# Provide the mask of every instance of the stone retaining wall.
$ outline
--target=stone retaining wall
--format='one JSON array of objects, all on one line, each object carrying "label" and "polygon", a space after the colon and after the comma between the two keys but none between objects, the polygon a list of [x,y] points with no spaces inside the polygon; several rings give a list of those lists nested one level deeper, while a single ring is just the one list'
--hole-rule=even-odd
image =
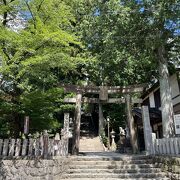
[{"label": "stone retaining wall", "polygon": [[40,159],[26,160],[21,159],[5,160],[0,159],[0,180],[54,180],[58,179],[57,180],[61,179],[62,174],[66,172],[68,164],[68,158],[64,158],[60,157],[59,158],[47,160]]},{"label": "stone retaining wall", "polygon": [[166,171],[168,175],[171,179],[172,180],[180,180],[180,157],[163,156],[162,156],[154,156],[152,157],[154,164],[158,164],[162,169],[165,173]]}]

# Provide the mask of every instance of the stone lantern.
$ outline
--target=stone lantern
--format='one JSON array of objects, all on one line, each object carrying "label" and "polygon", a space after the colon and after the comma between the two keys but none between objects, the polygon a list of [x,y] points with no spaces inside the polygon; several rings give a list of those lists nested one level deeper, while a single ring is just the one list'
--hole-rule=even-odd
[{"label": "stone lantern", "polygon": [[115,136],[115,134],[116,134],[114,130],[112,130],[110,134],[111,134],[112,141],[111,148],[112,151],[116,151],[116,144],[114,140]]}]

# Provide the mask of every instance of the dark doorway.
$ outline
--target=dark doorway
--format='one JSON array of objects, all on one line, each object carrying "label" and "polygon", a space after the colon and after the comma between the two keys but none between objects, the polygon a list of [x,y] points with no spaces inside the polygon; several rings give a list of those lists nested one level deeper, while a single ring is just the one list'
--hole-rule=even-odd
[{"label": "dark doorway", "polygon": [[143,127],[142,126],[138,126],[137,132],[138,136],[138,141],[139,149],[140,151],[144,151],[145,149],[145,145],[144,136]]}]

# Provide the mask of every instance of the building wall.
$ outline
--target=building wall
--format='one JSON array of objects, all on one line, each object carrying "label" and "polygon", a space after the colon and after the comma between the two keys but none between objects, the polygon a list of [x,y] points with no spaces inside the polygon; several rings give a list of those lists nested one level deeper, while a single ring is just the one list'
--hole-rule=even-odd
[{"label": "building wall", "polygon": [[175,74],[171,76],[170,79],[170,83],[172,94],[172,99],[176,98],[180,93],[178,79],[177,78],[177,74]]},{"label": "building wall", "polygon": [[155,103],[154,92],[151,92],[149,95],[150,107],[155,108]]},{"label": "building wall", "polygon": [[174,114],[180,114],[180,102],[174,106]]},{"label": "building wall", "polygon": [[[172,95],[172,101],[174,108],[174,112],[175,114],[179,114],[180,112],[180,86],[179,79],[178,77],[179,73],[177,74],[173,74],[170,78],[170,83]],[[160,109],[161,105],[160,98],[160,92],[159,87],[155,89],[146,96],[143,100],[143,102],[147,102],[146,103],[144,103],[149,105],[149,107],[153,108],[155,107]],[[148,101],[150,102],[148,104],[147,100]]]},{"label": "building wall", "polygon": [[[174,112],[174,114],[180,114],[180,76],[179,78],[180,73],[178,72],[177,74],[173,74],[170,78],[170,83],[172,95],[172,100]],[[156,86],[156,88],[151,90],[147,96],[143,99],[143,105],[146,105],[150,107],[151,108],[156,108],[160,110],[161,110],[161,105],[160,92],[160,88]],[[153,124],[152,128],[155,133],[157,138],[162,138],[162,124],[161,119],[159,123],[157,123]]]}]

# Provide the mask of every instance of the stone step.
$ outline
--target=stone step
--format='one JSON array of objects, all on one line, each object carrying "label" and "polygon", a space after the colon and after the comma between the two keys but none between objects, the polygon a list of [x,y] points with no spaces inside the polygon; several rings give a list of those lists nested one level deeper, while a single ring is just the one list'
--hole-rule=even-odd
[{"label": "stone step", "polygon": [[[128,179],[128,180],[166,180],[170,180],[170,178],[165,178],[159,177],[161,178],[129,178]],[[119,180],[119,178],[93,178],[93,180]],[[63,180],[68,180],[66,179],[71,180],[80,180],[78,179],[83,180],[92,180],[92,178],[74,178],[70,179],[72,178],[69,178],[65,179],[60,179]],[[124,178],[121,178],[121,179],[122,180],[127,180],[127,179],[128,178]]]},{"label": "stone step", "polygon": [[150,161],[142,160],[136,160],[120,161],[101,161],[103,160],[95,161],[90,160],[88,161],[83,160],[77,161],[75,160],[71,162],[71,165],[94,165],[92,166],[99,165],[112,165],[110,166],[115,165],[132,165],[137,164],[135,165],[144,164],[148,164],[152,163]]},{"label": "stone step", "polygon": [[109,173],[120,174],[124,173],[122,174],[131,173],[138,173],[136,174],[143,173],[160,173],[163,171],[159,168],[149,168],[133,169],[111,169],[108,168],[104,169],[82,169],[84,170],[80,169],[69,169],[67,172],[71,174],[76,173],[76,174],[79,173],[83,174],[86,173],[96,174],[99,173]]},{"label": "stone step", "polygon": [[[118,161],[122,161],[137,160],[149,160],[151,161],[149,157],[149,156],[142,155],[136,156],[132,156],[128,155],[124,156],[123,154],[123,156],[117,153],[117,156],[109,156],[109,157],[104,155],[103,157],[103,153],[104,152],[99,152],[101,155],[102,153],[102,156],[72,156],[68,158],[71,158],[74,162],[74,160],[79,161],[111,161],[113,160]],[[97,152],[96,152],[94,154],[99,153]],[[105,151],[104,154],[106,153]],[[93,151],[92,153],[93,155]]]},{"label": "stone step", "polygon": [[93,165],[95,166],[89,165],[70,165],[69,168],[72,169],[107,169],[105,168],[114,169],[134,169],[149,168],[157,168],[161,167],[157,164],[158,165],[152,164],[142,164],[136,165],[138,164],[128,165],[129,164],[125,165],[107,165],[102,164],[98,165]]},{"label": "stone step", "polygon": [[73,156],[69,157],[69,159],[70,163],[68,167],[69,168],[68,170],[62,179],[67,179],[72,180],[70,179],[79,180],[89,180],[93,178],[93,180],[114,180],[118,179],[141,180],[146,180],[150,179],[161,180],[169,180],[171,179],[167,177],[167,174],[163,172],[158,164],[153,164],[153,162],[149,156],[141,155],[124,155],[116,153],[99,152],[96,152],[92,153],[85,153],[84,152],[82,156]]},{"label": "stone step", "polygon": [[90,173],[74,173],[72,174],[67,174],[62,177],[62,178],[66,179],[64,178],[80,178],[78,179],[83,178],[99,178],[97,179],[102,178],[106,179],[109,178],[121,178],[119,179],[123,178],[125,179],[126,178],[137,178],[135,179],[140,178],[166,178],[166,174],[164,173],[127,173],[123,174],[107,173],[92,173],[94,174]]}]

